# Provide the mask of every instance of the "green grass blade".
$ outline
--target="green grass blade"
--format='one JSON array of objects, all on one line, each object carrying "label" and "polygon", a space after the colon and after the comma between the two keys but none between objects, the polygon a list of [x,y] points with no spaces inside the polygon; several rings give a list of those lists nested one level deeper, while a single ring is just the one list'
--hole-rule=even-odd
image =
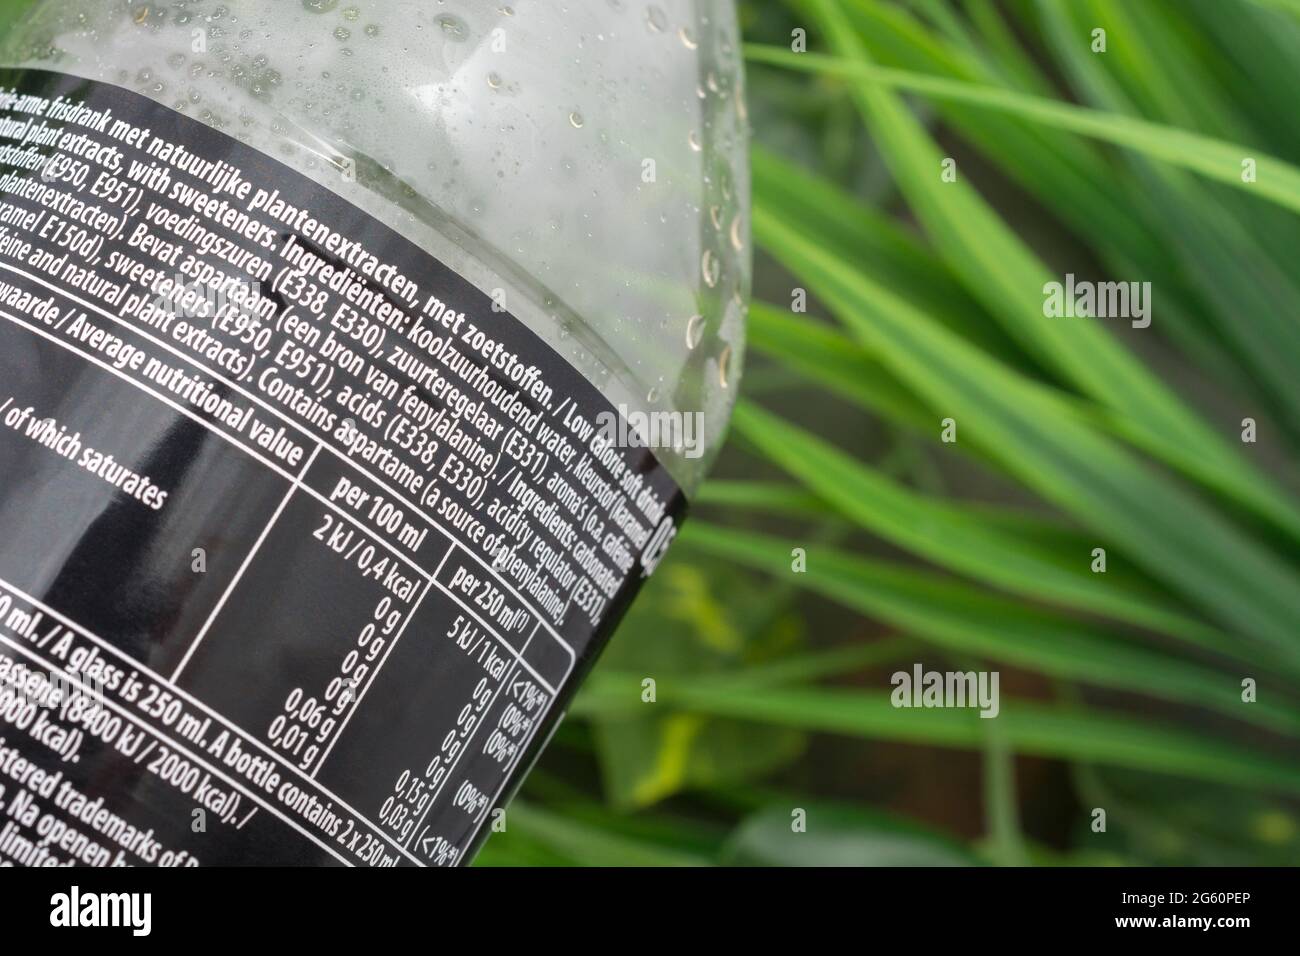
[{"label": "green grass blade", "polygon": [[952,330],[1020,366],[1031,364],[1023,352],[966,292],[928,247],[884,216],[823,179],[757,146],[750,153],[754,192],[759,201],[781,204],[799,203],[825,244],[870,274],[878,277],[939,316]]},{"label": "green grass blade", "polygon": [[1259,6],[1282,11],[1298,15],[1300,15],[1300,0],[1248,0]]},{"label": "green grass blade", "polygon": [[1017,86],[1028,92],[1044,95],[1050,93],[1050,83],[1029,57],[995,5],[994,0],[963,0],[965,10],[983,40],[994,53],[993,61],[1000,67],[1004,76],[1008,78]]},{"label": "green grass blade", "polygon": [[1294,123],[1278,123],[1276,117],[1288,115],[1295,103],[1290,84],[1277,81],[1291,74],[1300,52],[1300,21],[1285,19],[1265,10],[1243,5],[1228,5],[1219,0],[1192,0],[1179,6],[1180,12],[1189,19],[1189,27],[1203,36],[1213,38],[1219,50],[1218,63],[1225,71],[1225,87],[1237,113],[1251,116],[1254,128],[1274,145],[1273,152],[1279,155],[1300,155],[1300,129]]},{"label": "green grass blade", "polygon": [[[748,666],[742,670],[709,675],[698,679],[701,686],[760,688],[812,682],[823,679],[848,675],[915,656],[921,641],[905,637],[890,637],[866,643],[855,644],[799,654],[777,660],[772,663]],[[640,679],[631,674],[601,668],[592,676],[597,688],[604,685],[627,686],[634,684],[640,687]],[[622,710],[612,707],[609,700],[603,700],[599,707],[602,714],[635,714],[644,710],[644,702],[638,696],[625,700]],[[578,696],[579,702],[584,692],[580,691]]]},{"label": "green grass blade", "polygon": [[748,317],[747,345],[804,374],[812,384],[832,390],[854,404],[878,414],[885,420],[917,430],[930,428],[935,419],[933,413],[897,382],[886,368],[876,361],[858,344],[833,327],[787,313],[763,303],[753,303]]},{"label": "green grass blade", "polygon": [[825,518],[834,513],[832,508],[821,499],[805,489],[795,486],[772,482],[712,480],[705,483],[697,494],[694,503],[697,507],[715,506],[758,510],[771,514],[779,514],[805,518]]},{"label": "green grass blade", "polygon": [[1169,654],[1150,651],[1087,624],[1036,609],[977,588],[885,562],[863,559],[826,547],[808,548],[807,571],[791,573],[789,541],[758,534],[730,530],[696,521],[682,533],[683,545],[764,572],[807,588],[891,626],[960,653],[1001,660],[1063,678],[1075,679],[1211,708],[1286,733],[1300,735],[1300,711],[1286,704],[1260,709],[1262,702],[1244,706],[1235,674],[1191,664]]},{"label": "green grass blade", "polygon": [[[1004,89],[907,71],[885,68],[847,58],[813,53],[796,54],[781,48],[748,43],[744,48],[748,61],[853,79],[1012,114],[1039,123],[1134,150],[1148,156],[1270,200],[1287,209],[1300,213],[1300,169],[1280,158],[1259,154],[1252,148],[1178,128]],[[1258,160],[1259,183],[1244,183],[1241,178],[1241,160],[1248,155]]]},{"label": "green grass blade", "polygon": [[524,836],[537,841],[579,864],[587,866],[639,866],[654,867],[709,866],[712,861],[703,857],[610,832],[607,828],[590,824],[545,810],[517,799],[508,808],[507,815],[511,828],[517,827]]},{"label": "green grass blade", "polygon": [[1122,583],[1123,569],[1117,565],[1104,576],[1090,572],[1090,547],[1081,539],[1073,556],[1039,544],[1030,538],[1009,536],[958,505],[926,497],[904,487],[808,433],[748,403],[741,403],[733,414],[733,426],[770,459],[863,528],[948,569],[1014,593],[1112,617],[1128,623],[1174,635],[1200,633],[1199,625],[1159,598]]},{"label": "green grass blade", "polygon": [[[1233,743],[1165,726],[1149,720],[1099,711],[1059,707],[1003,698],[997,720],[1006,743],[1021,754],[1077,760],[1300,795],[1300,766],[1285,760],[1256,754]],[[821,687],[746,689],[693,688],[688,681],[660,686],[658,705],[800,729],[860,737],[977,750],[987,740],[977,711],[966,709],[907,709],[893,707],[889,694]],[[626,687],[606,685],[587,697],[582,713],[597,711],[605,701],[616,707],[620,698],[639,692],[639,682]]]}]

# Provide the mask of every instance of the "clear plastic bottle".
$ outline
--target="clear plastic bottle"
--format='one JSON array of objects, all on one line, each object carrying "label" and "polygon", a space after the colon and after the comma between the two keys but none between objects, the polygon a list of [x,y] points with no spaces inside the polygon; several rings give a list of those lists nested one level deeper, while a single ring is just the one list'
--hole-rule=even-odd
[{"label": "clear plastic bottle", "polygon": [[[243,863],[448,864],[468,860],[545,741],[642,581],[653,573],[720,444],[739,384],[751,266],[746,118],[737,27],[731,0],[510,0],[37,0],[0,46],[0,603],[0,664],[33,667],[91,701],[63,737],[20,742],[21,754],[154,840],[131,864]],[[121,724],[133,732],[115,741],[95,731]]]},{"label": "clear plastic bottle", "polygon": [[234,136],[297,168],[391,226],[506,305],[611,399],[634,410],[703,412],[706,431],[703,456],[687,458],[668,447],[658,455],[689,495],[697,487],[719,446],[740,378],[751,271],[746,111],[735,13],[730,0],[592,0],[588,2],[444,0],[43,0],[8,37],[0,63],[50,69],[124,86]]}]

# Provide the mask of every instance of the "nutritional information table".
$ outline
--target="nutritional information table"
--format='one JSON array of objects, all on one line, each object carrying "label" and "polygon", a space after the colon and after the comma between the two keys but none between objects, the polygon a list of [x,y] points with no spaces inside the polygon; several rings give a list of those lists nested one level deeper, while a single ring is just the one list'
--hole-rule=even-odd
[{"label": "nutritional information table", "polygon": [[[239,751],[273,760],[300,805],[306,793],[347,820],[343,826],[366,835],[367,861],[453,863],[466,838],[476,831],[575,665],[574,651],[483,561],[341,455],[292,430],[309,451],[295,474],[272,465],[209,422],[172,420],[168,402],[1,309],[0,348],[9,349],[23,329],[34,335],[42,369],[65,368],[80,385],[101,374],[93,388],[104,402],[136,409],[134,429],[140,433],[144,406],[119,388],[146,395],[160,423],[199,455],[187,492],[219,504],[231,484],[240,489],[237,502],[211,510],[203,530],[175,539],[182,552],[165,556],[152,544],[149,559],[188,587],[167,644],[147,643],[137,658],[121,651],[137,622],[115,596],[109,598],[129,619],[114,621],[109,607],[80,617],[111,621],[106,638],[69,620],[34,643],[0,628],[0,641],[37,664],[58,666],[46,651],[68,631],[121,666],[148,668],[149,693],[179,716],[156,735],[198,766],[218,733],[230,733]],[[57,613],[14,583],[23,574],[0,578],[2,617],[18,622]],[[420,727],[409,748],[395,746],[394,727]],[[275,805],[250,788],[240,809]],[[134,539],[119,526],[111,530],[117,542]]]}]

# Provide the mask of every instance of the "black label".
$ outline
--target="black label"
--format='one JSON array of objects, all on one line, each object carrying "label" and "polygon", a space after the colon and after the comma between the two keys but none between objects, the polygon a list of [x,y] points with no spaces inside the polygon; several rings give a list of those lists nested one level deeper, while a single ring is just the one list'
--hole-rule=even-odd
[{"label": "black label", "polygon": [[463,278],[372,217],[263,153],[127,90],[50,72],[0,72],[0,863],[117,865],[284,864],[447,865],[465,862],[491,826],[623,610],[670,543],[685,506],[680,490],[647,449],[617,444],[611,403],[547,344]]}]

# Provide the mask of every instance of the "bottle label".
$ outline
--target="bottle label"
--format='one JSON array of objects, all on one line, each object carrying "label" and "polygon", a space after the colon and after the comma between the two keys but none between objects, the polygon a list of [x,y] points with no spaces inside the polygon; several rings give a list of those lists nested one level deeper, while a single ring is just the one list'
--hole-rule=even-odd
[{"label": "bottle label", "polygon": [[0,71],[0,808],[0,860],[22,864],[157,865],[269,864],[448,865],[466,862],[483,837],[505,822],[501,809],[632,596],[662,557],[685,510],[682,492],[597,388],[492,298],[374,218],[298,172],[216,130],[119,87],[44,71]]}]

